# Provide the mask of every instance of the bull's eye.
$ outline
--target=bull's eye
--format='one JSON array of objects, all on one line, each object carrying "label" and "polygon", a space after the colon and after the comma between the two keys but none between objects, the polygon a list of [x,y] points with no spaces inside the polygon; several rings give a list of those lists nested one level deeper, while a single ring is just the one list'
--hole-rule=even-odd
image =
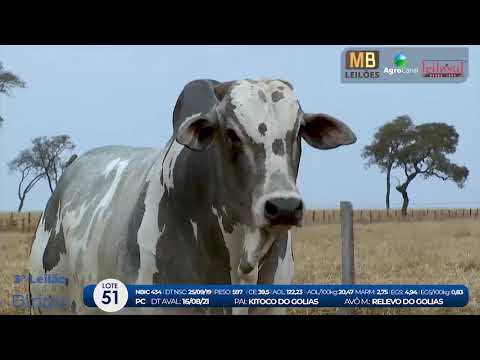
[{"label": "bull's eye", "polygon": [[237,145],[241,144],[241,140],[234,130],[232,129],[228,129],[226,132],[227,137],[228,137],[233,144]]}]

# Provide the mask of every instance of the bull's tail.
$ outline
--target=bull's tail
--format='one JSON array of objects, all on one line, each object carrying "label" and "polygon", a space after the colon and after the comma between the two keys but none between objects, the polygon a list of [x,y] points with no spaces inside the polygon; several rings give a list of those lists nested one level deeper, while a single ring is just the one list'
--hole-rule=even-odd
[{"label": "bull's tail", "polygon": [[66,168],[71,165],[71,162],[72,164],[74,160],[75,161],[78,157],[78,155],[77,154],[73,154],[65,164],[65,168]]}]

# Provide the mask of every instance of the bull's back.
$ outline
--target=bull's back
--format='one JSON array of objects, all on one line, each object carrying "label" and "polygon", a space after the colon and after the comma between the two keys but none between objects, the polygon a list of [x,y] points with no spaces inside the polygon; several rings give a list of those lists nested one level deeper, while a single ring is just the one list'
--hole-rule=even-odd
[{"label": "bull's back", "polygon": [[34,278],[45,274],[68,279],[68,284],[31,284],[32,300],[48,296],[57,297],[58,303],[53,312],[58,312],[62,306],[77,312],[85,309],[81,297],[83,286],[110,277],[115,277],[127,282],[131,281],[137,261],[137,251],[130,249],[135,242],[131,241],[135,225],[135,213],[141,205],[138,201],[143,188],[148,171],[159,157],[161,153],[156,149],[110,146],[92,150],[77,159],[66,169],[48,202],[38,226],[32,246],[30,261],[30,272]]}]

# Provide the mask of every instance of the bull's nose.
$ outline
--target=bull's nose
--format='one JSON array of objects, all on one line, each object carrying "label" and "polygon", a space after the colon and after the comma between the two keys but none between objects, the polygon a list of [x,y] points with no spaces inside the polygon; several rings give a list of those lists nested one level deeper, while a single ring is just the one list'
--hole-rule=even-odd
[{"label": "bull's nose", "polygon": [[265,205],[264,214],[266,218],[270,223],[272,225],[298,225],[302,219],[303,213],[303,202],[301,199],[293,197],[286,198],[274,198],[266,201]]}]

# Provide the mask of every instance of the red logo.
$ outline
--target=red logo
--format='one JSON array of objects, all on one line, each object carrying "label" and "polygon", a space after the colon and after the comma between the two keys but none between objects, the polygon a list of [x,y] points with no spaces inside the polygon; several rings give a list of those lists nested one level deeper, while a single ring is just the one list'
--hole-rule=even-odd
[{"label": "red logo", "polygon": [[429,78],[441,78],[464,77],[464,60],[422,60],[422,76]]}]

